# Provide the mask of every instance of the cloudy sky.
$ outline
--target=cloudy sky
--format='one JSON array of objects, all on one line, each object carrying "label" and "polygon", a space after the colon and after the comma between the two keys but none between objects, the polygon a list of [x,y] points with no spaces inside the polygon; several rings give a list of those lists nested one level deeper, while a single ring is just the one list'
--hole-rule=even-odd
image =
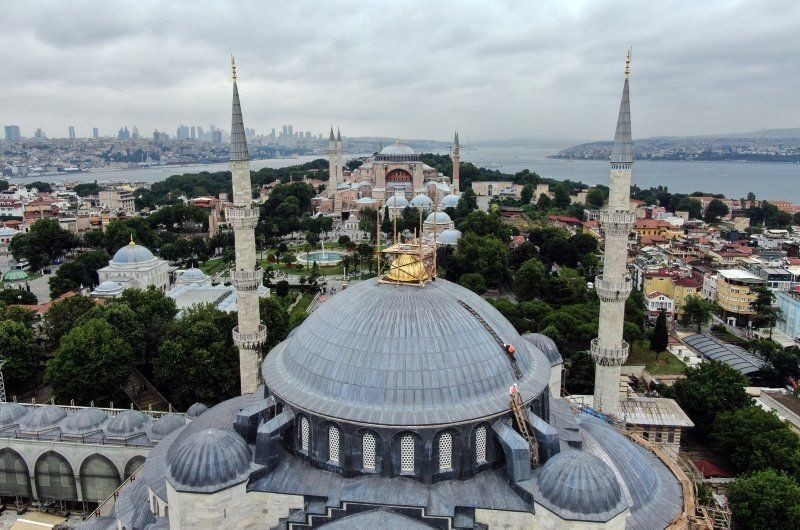
[{"label": "cloudy sky", "polygon": [[75,125],[79,136],[89,134],[93,125],[108,135],[124,124],[137,126],[145,135],[157,128],[173,134],[178,123],[229,128],[231,52],[237,57],[245,124],[262,132],[289,122],[299,129],[323,132],[331,123],[341,125],[343,134],[448,139],[456,128],[473,141],[518,138],[575,139],[610,139],[613,134],[627,47],[633,46],[632,107],[635,136],[702,134],[800,126],[800,3],[795,0],[704,2],[552,1],[314,1],[225,2],[217,1],[57,1],[3,0],[0,5],[4,44],[0,48],[0,124],[20,124],[24,136],[41,126],[51,137],[66,136],[67,125]]}]

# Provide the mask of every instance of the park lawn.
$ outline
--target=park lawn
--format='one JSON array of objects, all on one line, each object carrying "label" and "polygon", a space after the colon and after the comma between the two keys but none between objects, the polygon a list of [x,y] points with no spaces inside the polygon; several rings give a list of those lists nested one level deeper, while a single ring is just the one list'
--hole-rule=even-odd
[{"label": "park lawn", "polygon": [[205,274],[209,275],[213,275],[231,266],[222,258],[216,258],[208,260],[199,267]]},{"label": "park lawn", "polygon": [[682,374],[686,367],[679,359],[669,352],[662,352],[659,356],[658,364],[656,364],[656,354],[650,349],[647,341],[641,340],[633,343],[626,365],[645,365],[647,371],[654,375],[659,375]]},{"label": "park lawn", "polygon": [[301,300],[297,303],[290,313],[289,318],[291,328],[298,327],[308,315],[306,311],[315,295],[311,293],[304,293]]}]

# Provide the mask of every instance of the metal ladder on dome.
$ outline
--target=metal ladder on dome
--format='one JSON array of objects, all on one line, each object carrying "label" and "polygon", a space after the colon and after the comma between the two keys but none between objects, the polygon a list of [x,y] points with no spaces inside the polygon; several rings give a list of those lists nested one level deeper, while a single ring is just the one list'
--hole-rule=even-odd
[{"label": "metal ladder on dome", "polygon": [[480,315],[477,311],[468,304],[462,300],[458,299],[459,304],[463,306],[473,317],[477,319],[492,336],[507,356],[517,379],[520,379],[522,375],[516,359],[509,354],[505,348],[505,344],[493,329]]},{"label": "metal ladder on dome", "polygon": [[535,435],[529,429],[522,411],[524,406],[522,400],[519,390],[513,385],[510,394],[511,408],[515,418],[519,431],[528,443],[530,448],[531,460],[531,464],[533,468],[537,468],[539,464],[538,451],[538,444]]}]

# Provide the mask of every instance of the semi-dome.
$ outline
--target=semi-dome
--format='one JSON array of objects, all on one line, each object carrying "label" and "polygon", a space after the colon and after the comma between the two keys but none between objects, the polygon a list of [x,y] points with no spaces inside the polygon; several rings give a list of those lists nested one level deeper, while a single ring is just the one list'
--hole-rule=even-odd
[{"label": "semi-dome", "polygon": [[38,432],[54,428],[67,414],[63,409],[53,405],[44,405],[46,406],[37,407],[20,420],[19,425],[20,430],[28,432]]},{"label": "semi-dome", "polygon": [[233,431],[214,428],[196,432],[187,437],[177,449],[170,465],[170,473],[173,486],[194,489],[213,487],[219,489],[248,478],[251,459],[251,453],[244,439]]},{"label": "semi-dome", "polygon": [[124,290],[122,286],[118,282],[107,280],[102,282],[90,293],[94,296],[115,296],[121,294]]},{"label": "semi-dome", "polygon": [[154,260],[155,257],[150,250],[143,246],[136,244],[132,239],[129,244],[119,249],[114,255],[111,261],[111,263],[119,265],[127,265],[144,263]]},{"label": "semi-dome", "polygon": [[186,413],[187,417],[192,419],[197,417],[204,413],[208,408],[205,404],[197,402],[189,407]]},{"label": "semi-dome", "polygon": [[2,281],[7,283],[24,282],[28,281],[29,275],[24,270],[18,269],[12,269],[2,274]]},{"label": "semi-dome", "polygon": [[177,414],[166,414],[157,420],[153,425],[151,429],[152,434],[156,437],[160,439],[186,424],[185,418]]},{"label": "semi-dome", "polygon": [[563,359],[555,342],[548,336],[538,333],[528,333],[522,336],[546,355],[552,367],[553,366],[563,363]]},{"label": "semi-dome", "polygon": [[17,403],[9,402],[4,403],[0,403],[0,427],[5,427],[19,423],[20,419],[28,413],[28,408]]},{"label": "semi-dome", "polygon": [[409,206],[409,202],[404,196],[400,195],[393,195],[386,201],[386,205],[391,208],[403,208]]},{"label": "semi-dome", "polygon": [[[423,285],[381,284],[372,279],[360,282],[339,293],[313,312],[293,335],[273,349],[262,364],[262,374],[271,394],[298,408],[329,417],[381,425],[440,425],[487,418],[509,413],[508,387],[516,381],[525,400],[533,399],[541,394],[548,382],[550,367],[544,355],[523,340],[508,320],[480,296],[456,284],[440,279]],[[504,341],[515,345],[522,378],[516,379],[510,360],[491,333],[470,310],[474,311]]]},{"label": "semi-dome", "polygon": [[428,195],[422,194],[417,194],[411,201],[411,206],[417,208],[427,208],[432,206],[433,202]]},{"label": "semi-dome", "polygon": [[143,431],[144,427],[149,417],[144,412],[133,410],[126,410],[116,415],[107,425],[106,430],[110,436],[118,436],[123,437],[132,435]]},{"label": "semi-dome", "polygon": [[61,422],[60,426],[63,433],[76,435],[83,434],[98,430],[104,421],[108,419],[108,414],[101,409],[95,408],[85,408],[77,411],[69,415]]},{"label": "semi-dome", "polygon": [[397,140],[394,144],[390,144],[384,147],[379,153],[379,155],[412,155],[416,154],[412,147]]},{"label": "semi-dome", "polygon": [[441,232],[436,238],[438,244],[455,246],[458,242],[458,240],[462,237],[462,233],[458,229],[450,228],[452,229],[447,229]]},{"label": "semi-dome", "polygon": [[458,195],[452,194],[448,194],[441,199],[441,208],[454,208],[458,205],[459,199]]},{"label": "semi-dome", "polygon": [[424,223],[433,224],[448,224],[452,223],[452,222],[448,214],[444,212],[433,212],[427,216]]},{"label": "semi-dome", "polygon": [[582,451],[570,450],[564,451],[549,459],[541,469],[538,480],[538,488],[545,500],[552,504],[555,508],[579,514],[601,514],[617,508],[621,501],[621,489],[612,469],[598,457]]}]

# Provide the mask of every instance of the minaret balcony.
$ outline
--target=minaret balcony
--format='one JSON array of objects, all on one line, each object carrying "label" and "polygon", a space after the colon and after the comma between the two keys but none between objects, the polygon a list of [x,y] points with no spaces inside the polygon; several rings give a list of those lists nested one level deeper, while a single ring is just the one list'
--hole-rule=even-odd
[{"label": "minaret balcony", "polygon": [[617,210],[615,211],[607,211],[602,214],[602,228],[607,236],[628,236],[637,219],[635,213],[627,210]]},{"label": "minaret balcony", "polygon": [[265,324],[260,324],[257,332],[239,332],[239,326],[234,327],[232,332],[234,344],[240,349],[257,350],[266,342],[267,334],[267,330]]},{"label": "minaret balcony", "polygon": [[259,215],[259,210],[250,206],[233,206],[225,209],[225,219],[234,230],[253,230],[258,223]]},{"label": "minaret balcony", "polygon": [[238,291],[252,291],[257,289],[262,284],[263,276],[263,270],[259,268],[251,271],[241,270],[232,270],[230,273],[230,278],[231,282]]},{"label": "minaret balcony", "polygon": [[624,364],[628,358],[630,345],[626,342],[622,341],[620,347],[602,347],[598,344],[600,339],[596,338],[591,341],[590,354],[597,364],[604,366],[620,366]]},{"label": "minaret balcony", "polygon": [[632,289],[632,281],[630,277],[626,277],[622,280],[607,280],[598,275],[595,279],[594,287],[600,300],[604,302],[620,302],[626,300]]}]

